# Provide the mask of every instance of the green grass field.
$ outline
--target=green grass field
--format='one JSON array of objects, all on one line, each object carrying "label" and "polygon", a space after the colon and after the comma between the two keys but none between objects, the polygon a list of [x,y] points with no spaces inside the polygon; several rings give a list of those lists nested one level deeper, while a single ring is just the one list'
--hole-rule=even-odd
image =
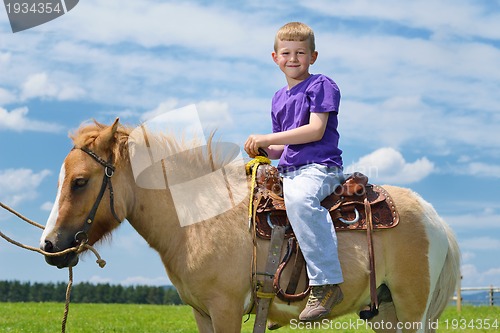
[{"label": "green grass field", "polygon": [[[67,333],[127,332],[154,333],[198,332],[190,308],[186,306],[171,306],[120,304],[76,304],[71,304],[67,328]],[[61,328],[61,320],[64,307],[63,303],[0,303],[0,332],[25,332],[30,333],[59,332]],[[500,306],[493,307],[483,306],[479,307],[465,306],[461,314],[457,313],[456,308],[449,306],[440,319],[438,332],[500,332]],[[337,332],[373,332],[361,326],[357,330],[348,328],[350,323],[358,320],[357,315],[350,315],[341,318],[330,324],[340,328]],[[301,331],[314,332],[324,332],[333,330],[323,326],[319,329],[310,329],[302,328],[297,326],[282,328],[275,332],[286,333]],[[243,324],[243,332],[252,332],[254,316],[248,322]]]}]

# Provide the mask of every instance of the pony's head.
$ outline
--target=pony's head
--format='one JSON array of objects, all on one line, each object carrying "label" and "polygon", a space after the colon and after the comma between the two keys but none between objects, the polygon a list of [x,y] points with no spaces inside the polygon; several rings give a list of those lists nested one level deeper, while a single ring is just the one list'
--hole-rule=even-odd
[{"label": "pony's head", "polygon": [[[60,170],[57,195],[42,236],[40,246],[42,250],[53,253],[76,246],[83,242],[91,245],[101,239],[119,225],[126,215],[126,195],[127,191],[124,184],[126,174],[121,166],[126,165],[123,162],[127,136],[126,130],[120,127],[117,119],[110,127],[97,123],[81,127],[72,137],[74,146],[65,159]],[[78,261],[78,256],[74,251],[62,256],[50,257],[46,255],[46,262],[60,268],[77,265]]]}]

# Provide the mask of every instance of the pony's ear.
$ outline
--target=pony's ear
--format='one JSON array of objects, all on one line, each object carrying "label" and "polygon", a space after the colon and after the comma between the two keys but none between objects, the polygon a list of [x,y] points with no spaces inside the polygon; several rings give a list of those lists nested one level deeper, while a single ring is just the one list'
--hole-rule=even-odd
[{"label": "pony's ear", "polygon": [[114,142],[115,138],[115,134],[118,128],[119,122],[119,118],[116,118],[116,119],[111,126],[107,127],[101,132],[96,140],[98,146],[103,149],[106,150],[110,148]]}]

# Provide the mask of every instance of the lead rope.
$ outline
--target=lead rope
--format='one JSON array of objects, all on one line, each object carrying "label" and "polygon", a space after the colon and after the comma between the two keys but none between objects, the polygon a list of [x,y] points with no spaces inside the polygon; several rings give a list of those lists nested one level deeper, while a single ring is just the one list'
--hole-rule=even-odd
[{"label": "lead rope", "polygon": [[66,332],[66,324],[68,316],[69,311],[69,307],[71,290],[73,282],[73,272],[72,267],[68,267],[69,276],[68,279],[68,283],[66,291],[66,297],[65,306],[61,327],[61,332],[64,333]]},{"label": "lead rope", "polygon": [[[256,279],[257,261],[257,250],[256,227],[256,223],[255,219],[258,205],[263,196],[259,192],[256,198],[255,195],[255,189],[257,185],[257,170],[260,164],[271,164],[270,159],[265,156],[254,156],[256,157],[245,165],[246,174],[251,176],[251,182],[249,200],[248,214],[249,230],[253,227],[252,238],[253,246],[251,266],[251,274],[252,296],[253,300],[251,309],[249,310],[248,315],[256,308],[256,320],[255,318],[253,333],[260,333],[265,332],[267,316],[269,308],[269,304],[274,294],[268,292],[267,295],[257,289],[261,289],[261,287]],[[278,236],[274,235],[275,239]],[[262,302],[258,301],[261,298]]]},{"label": "lead rope", "polygon": [[249,230],[253,228],[252,237],[253,235],[253,251],[251,268],[251,272],[252,290],[256,293],[256,284],[254,280],[255,278],[257,265],[256,260],[257,255],[256,250],[257,246],[256,237],[256,227],[255,218],[257,207],[262,197],[260,194],[256,199],[255,196],[255,188],[257,184],[257,170],[260,164],[271,164],[270,159],[265,156],[260,156],[260,155],[249,161],[245,166],[246,174],[251,176],[251,182],[249,200],[248,216]]},{"label": "lead rope", "polygon": [[270,159],[265,156],[255,156],[255,158],[250,161],[245,165],[246,173],[247,175],[251,175],[251,183],[248,214],[249,224],[249,230],[252,222],[253,212],[254,190],[256,186],[256,178],[258,166],[261,164],[271,164]]},{"label": "lead rope", "polygon": [[[102,269],[106,265],[106,261],[102,259],[96,249],[85,243],[81,243],[80,245],[58,252],[50,253],[37,248],[20,243],[10,238],[0,231],[0,236],[10,243],[12,244],[30,251],[37,252],[45,256],[59,256],[64,255],[70,252],[75,252],[78,254],[86,250],[93,252],[97,259],[96,262]],[[68,283],[66,293],[65,307],[61,327],[61,332],[66,333],[66,324],[69,312],[70,297],[73,281],[73,272],[72,267],[68,267],[69,273]],[[45,227],[25,217],[11,208],[0,202],[0,207],[1,207],[28,223],[41,229]]]}]

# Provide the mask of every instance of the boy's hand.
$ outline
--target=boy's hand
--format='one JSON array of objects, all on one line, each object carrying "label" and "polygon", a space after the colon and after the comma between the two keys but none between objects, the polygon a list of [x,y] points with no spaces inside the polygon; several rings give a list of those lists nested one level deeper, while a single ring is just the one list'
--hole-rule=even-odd
[{"label": "boy's hand", "polygon": [[266,135],[263,135],[253,134],[251,135],[250,135],[245,143],[244,148],[248,155],[252,158],[256,157],[259,153],[258,149],[261,148],[266,149],[269,145],[269,143]]},{"label": "boy's hand", "polygon": [[284,145],[293,145],[304,144],[321,140],[324,135],[327,125],[329,115],[328,111],[323,113],[310,113],[309,123],[292,129],[281,132],[277,132],[264,135],[253,134],[249,136],[244,146],[245,150],[252,159],[259,154],[258,148],[264,148],[271,158],[279,158],[284,149]]}]

